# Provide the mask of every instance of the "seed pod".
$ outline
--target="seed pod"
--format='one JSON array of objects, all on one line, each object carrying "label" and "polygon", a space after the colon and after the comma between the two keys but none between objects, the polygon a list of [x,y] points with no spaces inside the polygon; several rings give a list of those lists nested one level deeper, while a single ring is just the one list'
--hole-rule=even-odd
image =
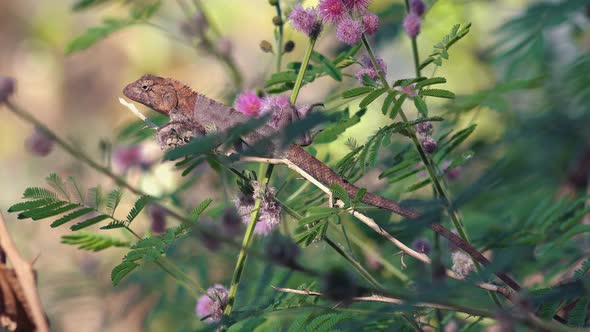
[{"label": "seed pod", "polygon": [[283,23],[282,19],[278,16],[274,16],[272,20],[273,24],[276,26],[281,26]]},{"label": "seed pod", "polygon": [[295,43],[292,41],[290,40],[286,42],[284,46],[284,52],[287,53],[292,52],[295,47]]},{"label": "seed pod", "polygon": [[273,53],[273,47],[270,42],[266,41],[267,40],[262,40],[259,45],[260,49],[265,53]]}]

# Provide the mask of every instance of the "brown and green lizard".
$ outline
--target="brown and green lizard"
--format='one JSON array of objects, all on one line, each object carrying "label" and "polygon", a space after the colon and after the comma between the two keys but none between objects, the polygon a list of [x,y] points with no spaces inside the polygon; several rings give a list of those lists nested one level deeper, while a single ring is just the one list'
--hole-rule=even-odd
[{"label": "brown and green lizard", "polygon": [[[169,117],[171,121],[163,129],[178,132],[189,133],[183,143],[198,135],[205,135],[216,130],[225,130],[252,119],[230,107],[215,101],[195,92],[188,86],[175,80],[151,75],[144,75],[139,79],[127,85],[123,91],[125,96]],[[297,144],[290,144],[286,150],[277,150],[275,158],[285,158],[322,183],[326,185],[336,184],[344,188],[350,197],[354,198],[360,189],[347,181],[322,162],[310,154]],[[404,217],[413,219],[421,216],[418,212],[401,206],[397,202],[366,191],[360,201],[366,204],[388,210]],[[479,252],[468,243],[438,223],[430,224],[431,229],[440,234],[465,251],[484,265],[489,264],[488,260]],[[291,121],[296,114],[295,110],[292,114],[279,115],[278,125],[272,126],[266,125],[241,137],[248,144],[253,143],[275,132]],[[497,273],[498,277],[516,290],[520,289],[519,285],[504,273]],[[176,146],[178,142],[160,142],[161,145]],[[307,138],[302,138],[301,145],[305,145],[310,143]]]}]

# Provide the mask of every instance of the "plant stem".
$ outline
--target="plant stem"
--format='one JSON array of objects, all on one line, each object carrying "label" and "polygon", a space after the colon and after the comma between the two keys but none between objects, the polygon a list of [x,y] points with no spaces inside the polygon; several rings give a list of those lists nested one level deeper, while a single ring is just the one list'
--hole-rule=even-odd
[{"label": "plant stem", "polygon": [[369,283],[379,291],[383,291],[384,289],[383,285],[380,284],[377,280],[373,278],[371,274],[363,268],[363,266],[350,255],[328,237],[326,235],[324,238],[325,242],[337,252],[353,266]]},{"label": "plant stem", "polygon": [[309,43],[304,56],[293,90],[290,100],[291,104],[295,104],[302,85],[304,76],[311,57],[312,52],[317,38],[310,38]]},{"label": "plant stem", "polygon": [[[229,315],[233,308],[237,291],[245,265],[247,254],[247,250],[250,246],[254,231],[260,212],[260,208],[262,200],[260,196],[255,202],[254,211],[252,212],[250,220],[242,242],[242,249],[241,249],[236,263],[229,292],[228,303],[224,310],[224,315]],[[273,170],[274,165],[263,164],[260,164],[259,174],[265,174],[262,180],[259,184],[265,191]]]},{"label": "plant stem", "polygon": [[283,51],[284,22],[282,20],[282,12],[280,2],[280,0],[277,0],[276,6],[277,17],[279,17],[281,22],[277,27],[275,34],[276,47],[275,54],[275,71],[280,73],[281,69],[282,56],[284,52]]}]

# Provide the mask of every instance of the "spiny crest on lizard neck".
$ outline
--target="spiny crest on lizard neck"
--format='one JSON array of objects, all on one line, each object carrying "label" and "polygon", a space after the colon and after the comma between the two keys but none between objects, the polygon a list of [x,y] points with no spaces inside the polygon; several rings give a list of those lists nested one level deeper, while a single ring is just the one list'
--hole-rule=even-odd
[{"label": "spiny crest on lizard neck", "polygon": [[124,88],[123,92],[125,96],[133,100],[149,107],[162,114],[167,115],[174,109],[178,109],[185,114],[191,114],[194,107],[194,100],[197,95],[190,87],[180,82],[173,79],[160,77],[148,73],[137,80],[129,84]]}]

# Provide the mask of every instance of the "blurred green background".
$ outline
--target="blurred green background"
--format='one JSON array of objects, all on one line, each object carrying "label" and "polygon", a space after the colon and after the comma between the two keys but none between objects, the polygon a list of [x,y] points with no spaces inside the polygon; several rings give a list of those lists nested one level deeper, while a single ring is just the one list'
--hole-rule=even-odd
[{"label": "blurred green background", "polygon": [[[0,74],[17,78],[17,90],[13,100],[29,111],[62,136],[74,141],[82,149],[97,160],[105,160],[99,142],[111,142],[114,148],[127,143],[117,137],[120,128],[137,119],[117,102],[123,87],[146,72],[174,78],[215,99],[225,101],[236,92],[224,64],[204,52],[191,48],[152,26],[137,25],[115,33],[87,50],[65,56],[64,51],[69,42],[88,28],[97,25],[107,16],[126,17],[129,5],[117,1],[87,11],[72,12],[73,1],[34,0],[0,1]],[[111,286],[110,271],[125,252],[113,249],[97,254],[84,252],[60,243],[60,236],[69,232],[67,228],[51,229],[44,223],[18,222],[13,215],[5,215],[17,243],[25,256],[36,259],[41,297],[54,328],[61,331],[80,331],[81,321],[85,331],[127,331],[144,330],[146,316],[151,317],[151,331],[161,330],[165,320],[171,326],[171,318],[159,313],[175,309],[177,314],[193,315],[194,305],[187,296],[175,301],[175,293],[160,294],[153,285],[164,281],[163,287],[174,288],[173,283],[162,276],[150,277],[154,270],[139,271],[143,276],[115,289]],[[451,49],[450,59],[435,75],[447,77],[448,82],[444,88],[462,96],[491,87],[511,74],[510,65],[494,62],[489,48],[501,37],[495,30],[507,20],[522,13],[533,1],[494,0],[470,1],[449,0],[432,3],[418,40],[421,55],[428,55],[433,45],[457,23],[472,22],[471,34]],[[4,211],[18,200],[25,187],[40,183],[51,172],[79,177],[88,186],[100,184],[111,188],[115,184],[56,148],[48,157],[31,156],[24,147],[24,142],[34,129],[0,107],[0,209]],[[231,53],[244,77],[244,87],[258,88],[273,70],[274,57],[261,51],[258,46],[261,40],[273,40],[273,8],[264,0],[218,0],[202,1],[212,21],[232,44]],[[371,7],[377,13],[389,13],[381,22],[386,27],[379,32],[377,53],[384,58],[389,67],[388,80],[412,77],[414,70],[409,39],[397,33],[402,16],[391,8],[402,8],[403,1],[374,0]],[[457,113],[454,119],[460,128],[475,120],[479,127],[469,141],[485,145],[499,142],[518,115],[513,109],[536,112],[525,105],[536,105],[536,98],[507,98],[500,107],[504,112],[497,112],[485,105],[470,113]],[[578,31],[574,37],[570,27],[558,27],[545,35],[559,55],[550,62],[567,64],[590,47],[590,34]],[[169,164],[158,165],[147,174],[135,168],[125,175],[129,182],[155,195],[178,184],[180,177]],[[341,143],[349,136],[361,142],[387,120],[377,111],[368,113],[360,124],[349,130],[339,142],[317,148],[324,154],[328,153],[335,159],[346,154]],[[163,7],[151,21],[163,27],[178,38],[182,38],[180,27],[186,16],[175,1],[164,1]],[[309,103],[321,101],[334,90],[334,82],[324,78],[302,89],[300,101]],[[222,198],[216,177],[202,177],[203,181],[191,191],[190,201],[197,202],[205,197]],[[227,253],[228,259],[211,263],[205,274],[213,281],[228,280],[231,273],[234,255]],[[567,177],[562,170],[568,162],[544,165],[554,171],[540,174],[548,178],[547,189],[538,196],[557,191],[559,183]],[[293,52],[286,55],[284,63],[301,59],[306,40],[287,25],[284,36],[298,45]],[[327,28],[320,39],[318,49],[326,54],[335,54],[341,46],[334,37],[333,28]],[[154,142],[148,141],[143,148],[149,160],[157,161],[162,156]],[[534,63],[528,62],[522,66],[531,73],[511,72],[518,79],[536,78]],[[497,159],[507,152],[501,148],[490,150],[484,161]],[[206,255],[192,257],[189,251],[183,258],[188,265],[206,260]],[[580,150],[570,146],[573,150],[553,158],[563,160],[572,160]],[[369,173],[363,185],[377,187],[376,173]],[[145,218],[134,222],[140,233],[149,228]],[[487,164],[475,164],[468,172],[476,174]],[[141,285],[152,285],[152,292],[142,291]],[[543,161],[542,152],[528,159]],[[197,327],[200,323],[191,317],[186,321]],[[289,8],[295,1],[282,1],[284,8]],[[476,209],[467,211],[466,215],[478,215]],[[352,86],[357,83],[350,79],[345,85]],[[305,1],[305,5],[314,5],[314,1]],[[172,307],[171,301],[184,308]],[[130,199],[122,210],[129,209]]]}]

